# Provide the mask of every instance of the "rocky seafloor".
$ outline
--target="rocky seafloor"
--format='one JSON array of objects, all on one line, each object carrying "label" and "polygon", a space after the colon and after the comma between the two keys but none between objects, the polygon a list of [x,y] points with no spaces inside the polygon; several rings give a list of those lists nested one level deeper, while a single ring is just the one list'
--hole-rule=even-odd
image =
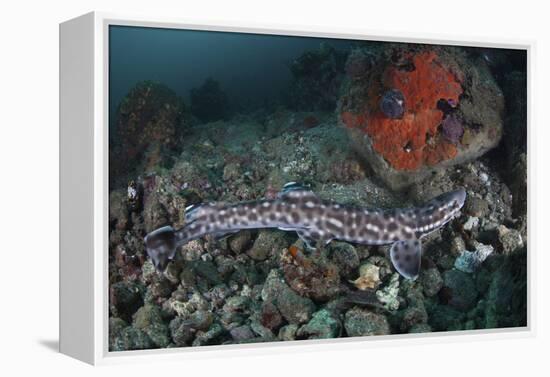
[{"label": "rocky seafloor", "polygon": [[[132,168],[121,174],[128,161],[116,167],[118,153],[111,152],[111,182],[109,201],[109,347],[110,351],[380,335],[527,326],[527,254],[526,151],[518,147],[512,124],[524,121],[511,115],[504,119],[504,136],[498,147],[482,157],[432,172],[430,177],[398,191],[390,190],[357,152],[335,112],[320,110],[303,112],[282,108],[233,115],[211,122],[187,119],[184,108],[164,90],[155,105],[155,115],[145,126],[139,122],[145,102],[128,100],[120,109],[121,117],[132,133],[146,126],[147,148],[140,148],[140,141],[133,141]],[[383,208],[416,206],[441,193],[464,186],[468,197],[459,217],[423,239],[422,271],[416,281],[404,279],[393,269],[388,257],[389,246],[368,246],[336,241],[312,252],[307,251],[295,233],[275,229],[244,230],[221,240],[208,236],[182,246],[164,273],[157,272],[145,252],[143,238],[148,232],[167,224],[179,227],[185,224],[184,211],[188,205],[207,201],[234,202],[275,197],[284,184],[293,180],[308,184],[320,197],[341,203]],[[156,84],[146,83],[141,93],[155,92]],[[171,125],[185,123],[185,133],[175,132]]]}]

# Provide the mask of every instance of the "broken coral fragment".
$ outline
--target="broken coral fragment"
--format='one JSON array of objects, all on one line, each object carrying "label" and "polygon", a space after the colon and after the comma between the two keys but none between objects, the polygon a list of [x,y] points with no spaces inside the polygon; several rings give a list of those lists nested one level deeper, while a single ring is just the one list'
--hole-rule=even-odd
[{"label": "broken coral fragment", "polygon": [[399,288],[399,273],[394,273],[391,277],[389,283],[384,287],[376,292],[377,299],[381,302],[386,309],[392,311],[399,309],[400,303],[398,298]]},{"label": "broken coral fragment", "polygon": [[482,263],[489,255],[493,253],[494,249],[491,245],[485,245],[479,242],[475,242],[475,251],[472,252],[467,250],[463,250],[461,254],[457,258],[455,261],[454,267],[459,270],[468,273],[472,273],[476,271]]},{"label": "broken coral fragment", "polygon": [[379,273],[380,269],[379,267],[375,265],[370,263],[362,264],[359,270],[359,277],[355,280],[351,282],[360,290],[373,289],[377,288],[380,283],[380,277]]}]

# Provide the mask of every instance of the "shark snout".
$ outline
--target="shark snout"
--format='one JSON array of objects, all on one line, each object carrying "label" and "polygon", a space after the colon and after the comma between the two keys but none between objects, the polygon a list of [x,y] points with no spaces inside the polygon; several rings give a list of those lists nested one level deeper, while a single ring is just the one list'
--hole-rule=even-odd
[{"label": "shark snout", "polygon": [[[432,206],[445,213],[445,217],[450,214],[459,211],[463,206],[465,202],[466,196],[466,192],[463,187],[459,189],[442,194],[429,202]],[[427,212],[431,211],[429,208]]]},{"label": "shark snout", "polygon": [[454,191],[449,194],[452,196],[452,200],[453,200],[457,203],[460,208],[464,205],[466,197],[466,192],[463,187],[459,189]]}]

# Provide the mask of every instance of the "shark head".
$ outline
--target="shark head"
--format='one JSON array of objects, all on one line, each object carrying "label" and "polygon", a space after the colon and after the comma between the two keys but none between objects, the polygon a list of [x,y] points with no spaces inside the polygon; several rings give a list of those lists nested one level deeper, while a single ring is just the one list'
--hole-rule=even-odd
[{"label": "shark head", "polygon": [[465,189],[461,188],[454,191],[452,191],[442,194],[435,198],[430,201],[429,204],[434,204],[435,210],[441,213],[443,218],[447,221],[453,218],[460,210],[463,206],[465,202],[466,196]]},{"label": "shark head", "polygon": [[460,188],[460,189],[441,194],[428,202],[422,207],[418,209],[419,219],[419,226],[418,230],[422,233],[428,233],[442,226],[452,220],[456,216],[458,215],[465,202],[466,197],[466,193],[464,189]]},{"label": "shark head", "polygon": [[463,188],[459,188],[459,189],[445,193],[435,198],[443,202],[452,203],[450,204],[455,204],[459,209],[464,205],[466,197],[466,192]]},{"label": "shark head", "polygon": [[165,270],[169,262],[174,258],[177,246],[175,230],[170,226],[164,226],[148,234],[144,239],[147,253],[158,272],[162,272]]}]

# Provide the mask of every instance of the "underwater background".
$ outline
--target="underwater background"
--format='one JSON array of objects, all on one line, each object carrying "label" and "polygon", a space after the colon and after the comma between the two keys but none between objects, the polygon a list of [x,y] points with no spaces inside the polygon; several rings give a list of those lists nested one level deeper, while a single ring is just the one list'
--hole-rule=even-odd
[{"label": "underwater background", "polygon": [[[512,327],[527,326],[527,80],[525,51],[181,30],[111,26],[109,74],[109,347],[111,351],[139,349]],[[221,239],[208,236],[183,245],[164,273],[157,272],[146,254],[143,238],[150,232],[164,225],[185,226],[185,207],[205,202],[233,203],[276,197],[285,182],[303,182],[323,199],[362,207],[391,208],[416,207],[442,193],[463,187],[468,195],[459,217],[423,239],[422,269],[417,280],[404,279],[392,267],[386,246],[371,246],[335,241],[310,253],[295,233],[275,229],[245,230]]]}]

